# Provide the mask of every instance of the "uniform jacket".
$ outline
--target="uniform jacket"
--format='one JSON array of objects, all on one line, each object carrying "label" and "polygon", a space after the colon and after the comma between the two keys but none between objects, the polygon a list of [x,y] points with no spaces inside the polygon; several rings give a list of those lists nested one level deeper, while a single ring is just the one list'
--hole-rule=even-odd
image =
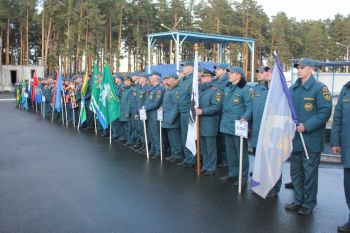
[{"label": "uniform jacket", "polygon": [[191,101],[192,86],[193,80],[193,73],[192,73],[187,76],[183,77],[179,84],[178,88],[179,90],[179,109],[181,113],[187,113],[190,111]]},{"label": "uniform jacket", "polygon": [[173,87],[169,87],[165,90],[163,100],[163,117],[162,128],[180,128],[180,120],[179,113],[180,115],[178,104],[179,106],[179,89],[178,87],[172,88]]},{"label": "uniform jacket", "polygon": [[268,88],[266,82],[262,82],[252,87],[252,92],[251,94],[253,99],[252,100],[252,126],[251,143],[253,147],[256,147],[262,118],[263,113],[268,92]]},{"label": "uniform jacket", "polygon": [[246,84],[244,79],[240,79],[242,80],[236,85],[229,83],[227,85],[224,92],[222,112],[222,118],[220,124],[220,132],[232,135],[235,135],[235,120],[245,119],[246,121],[250,121],[252,113],[252,99],[250,93],[249,88]]},{"label": "uniform jacket", "polygon": [[211,83],[204,83],[199,85],[199,108],[202,109],[202,113],[200,116],[200,135],[205,137],[212,136],[216,137],[218,132],[219,124],[219,114],[221,110],[222,104],[222,100],[223,92],[217,88],[215,84]]},{"label": "uniform jacket", "polygon": [[120,91],[120,121],[129,121],[129,120],[131,116],[131,92],[132,90],[130,86],[124,86]]},{"label": "uniform jacket", "polygon": [[[327,87],[322,83],[318,81],[312,75],[302,86],[300,78],[290,87],[290,91],[296,112],[300,122],[303,124],[306,130],[303,134],[304,139],[308,152],[322,152],[324,147],[325,137],[325,128],[327,120],[330,118],[332,109],[332,103],[331,96]],[[299,133],[296,133],[293,142],[293,152],[299,152],[304,151]]]},{"label": "uniform jacket", "polygon": [[331,134],[331,146],[337,146],[342,148],[341,156],[343,164],[345,168],[350,168],[350,82],[348,82],[342,89],[339,96],[337,104],[335,108],[333,118],[333,122]]}]

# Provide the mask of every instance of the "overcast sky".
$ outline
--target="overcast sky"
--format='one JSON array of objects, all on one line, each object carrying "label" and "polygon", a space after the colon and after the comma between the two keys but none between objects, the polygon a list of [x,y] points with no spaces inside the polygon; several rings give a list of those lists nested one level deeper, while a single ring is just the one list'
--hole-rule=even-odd
[{"label": "overcast sky", "polygon": [[254,0],[260,5],[261,5],[265,12],[269,17],[276,15],[278,12],[282,11],[286,13],[288,17],[295,17],[298,21],[312,19],[314,20],[332,18],[338,13],[347,16],[350,12],[350,0],[333,0],[329,1],[313,0]]}]

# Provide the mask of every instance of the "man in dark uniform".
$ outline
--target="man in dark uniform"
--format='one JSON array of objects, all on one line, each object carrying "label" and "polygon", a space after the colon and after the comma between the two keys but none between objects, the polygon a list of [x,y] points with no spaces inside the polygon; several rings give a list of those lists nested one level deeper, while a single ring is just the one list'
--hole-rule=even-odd
[{"label": "man in dark uniform", "polygon": [[196,115],[200,116],[200,145],[202,161],[203,161],[201,171],[205,176],[210,176],[214,174],[216,170],[217,166],[217,153],[216,138],[218,134],[219,124],[219,113],[221,112],[222,100],[223,93],[212,81],[214,73],[204,68],[199,69],[200,74],[199,95],[199,106],[196,110]]},{"label": "man in dark uniform", "polygon": [[[342,88],[334,112],[332,129],[331,134],[331,142],[332,150],[334,154],[341,154],[341,157],[344,168],[344,188],[346,200],[347,205],[350,211],[350,123],[350,81]],[[338,226],[338,232],[350,232],[350,214],[349,212],[348,220],[345,224]]]},{"label": "man in dark uniform", "polygon": [[[302,58],[294,67],[298,69],[298,80],[290,87],[290,91],[297,115],[300,122],[296,129],[297,131],[293,140],[293,150],[291,156],[291,163],[290,167],[291,177],[294,188],[294,196],[295,200],[293,203],[286,205],[286,209],[292,211],[297,211],[301,215],[311,215],[316,205],[316,201],[318,185],[318,168],[320,161],[320,157],[323,150],[325,139],[325,131],[326,123],[331,115],[332,107],[332,103],[330,93],[326,85],[316,80],[313,74],[315,63],[312,59],[306,58]],[[300,133],[302,132],[309,156],[308,160],[301,139]]]}]

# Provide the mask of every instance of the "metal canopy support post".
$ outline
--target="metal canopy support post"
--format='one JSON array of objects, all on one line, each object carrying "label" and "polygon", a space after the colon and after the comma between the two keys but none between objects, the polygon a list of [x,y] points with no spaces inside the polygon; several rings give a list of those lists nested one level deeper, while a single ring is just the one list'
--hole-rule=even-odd
[{"label": "metal canopy support post", "polygon": [[152,41],[151,37],[148,36],[148,73],[150,73],[151,65],[151,39]]},{"label": "metal canopy support post", "polygon": [[220,47],[219,56],[220,54],[219,58],[219,62],[222,63],[223,63],[223,55],[224,47],[226,47],[222,44],[220,44]]},{"label": "metal canopy support post", "polygon": [[178,32],[176,35],[175,45],[176,47],[176,70],[178,71],[180,69],[179,58],[179,54],[180,40]]},{"label": "metal canopy support post", "polygon": [[255,58],[254,53],[255,55],[254,48],[254,44],[256,43],[252,42],[247,42],[249,48],[251,52],[251,70],[250,68],[251,72],[251,83],[255,82],[254,81],[254,67],[255,63],[254,58]]},{"label": "metal canopy support post", "polygon": [[335,68],[333,65],[332,73],[333,71],[332,78],[332,93],[331,93],[333,97],[334,92],[334,88],[335,76]]}]

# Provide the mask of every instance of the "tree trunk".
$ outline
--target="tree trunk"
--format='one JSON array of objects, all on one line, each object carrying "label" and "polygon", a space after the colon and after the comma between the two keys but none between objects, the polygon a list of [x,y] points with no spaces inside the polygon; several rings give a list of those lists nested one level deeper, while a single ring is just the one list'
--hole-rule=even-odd
[{"label": "tree trunk", "polygon": [[29,19],[29,15],[28,10],[27,8],[26,23],[26,63],[28,66],[29,62],[29,21],[28,23]]},{"label": "tree trunk", "polygon": [[113,65],[113,60],[112,45],[112,25],[111,20],[110,18],[109,27],[109,64],[111,72],[113,73],[114,70]]},{"label": "tree trunk", "polygon": [[129,44],[128,47],[128,72],[131,72],[131,48]]},{"label": "tree trunk", "polygon": [[[42,45],[41,43],[42,49],[41,53],[42,59],[42,65],[46,66],[44,65],[45,55],[45,29],[44,14],[44,10],[43,8],[42,15],[42,39],[41,37],[42,41],[41,39]],[[45,69],[44,72],[46,72]]]},{"label": "tree trunk", "polygon": [[8,65],[9,63],[9,54],[10,38],[10,25],[9,20],[8,18],[7,29],[6,45],[5,54],[6,59],[5,61],[6,63],[4,64]]},{"label": "tree trunk", "polygon": [[19,60],[19,65],[23,65],[23,53],[24,55],[23,46],[23,37],[22,28],[20,28],[20,45]]},{"label": "tree trunk", "polygon": [[47,59],[49,46],[47,45],[49,45],[50,37],[51,27],[52,21],[51,16],[49,20],[48,32],[46,38],[45,50],[45,54],[44,58],[45,56],[44,65],[44,70],[48,69],[47,68]]},{"label": "tree trunk", "polygon": [[80,67],[79,63],[80,57],[80,35],[81,23],[83,15],[83,4],[81,4],[80,11],[80,17],[78,25],[78,31],[77,44],[76,57],[75,61],[76,59],[75,70],[75,74],[78,74],[79,67]]},{"label": "tree trunk", "polygon": [[123,11],[124,5],[122,5],[120,11],[120,15],[118,33],[118,41],[116,53],[116,71],[119,72],[120,70],[120,58],[122,37],[122,33],[123,21],[122,23],[123,15]]}]

